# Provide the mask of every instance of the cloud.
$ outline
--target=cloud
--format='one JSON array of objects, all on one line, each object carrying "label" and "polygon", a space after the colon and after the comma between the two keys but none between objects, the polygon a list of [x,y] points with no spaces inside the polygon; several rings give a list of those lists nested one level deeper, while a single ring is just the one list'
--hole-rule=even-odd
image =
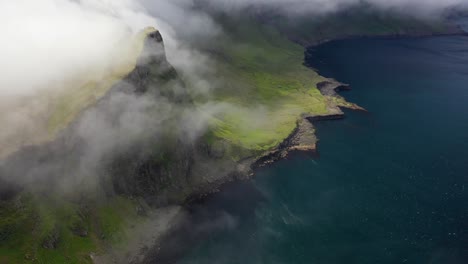
[{"label": "cloud", "polygon": [[[174,117],[175,112],[179,113],[181,133],[188,141],[195,141],[206,129],[212,116],[231,109],[235,106],[209,102],[211,92],[224,81],[217,75],[216,64],[203,52],[192,47],[193,42],[209,43],[222,34],[222,27],[216,23],[209,11],[222,10],[227,13],[246,10],[274,10],[286,14],[311,14],[331,12],[361,3],[360,0],[161,0],[17,0],[13,1],[0,1],[0,96],[0,149],[10,154],[18,146],[33,144],[47,138],[49,115],[54,106],[50,103],[56,93],[69,89],[79,89],[80,86],[68,84],[93,79],[99,80],[125,51],[124,47],[136,32],[147,26],[155,26],[162,32],[168,59],[190,85],[194,95],[206,96],[208,102],[196,109],[180,109],[164,97],[152,98],[123,95],[113,97],[107,107],[112,110],[96,109],[85,114],[76,131],[77,135],[87,147],[80,159],[80,168],[90,168],[115,147],[133,143],[142,133],[149,132],[156,136],[161,122]],[[434,0],[405,1],[401,0],[368,0],[371,4],[380,8],[399,10],[415,10],[419,13],[439,12],[457,5],[466,5],[465,1],[457,0],[438,1]],[[109,114],[117,117],[118,121],[109,123]],[[156,115],[147,109],[160,109]],[[61,161],[47,168],[56,168]],[[36,175],[40,168],[30,175]]]},{"label": "cloud", "polygon": [[[220,33],[220,29],[210,17],[198,9],[197,5],[201,2],[211,7],[228,11],[243,9],[250,7],[269,8],[286,12],[308,12],[312,13],[332,11],[362,2],[362,0],[206,0],[199,1],[189,0],[83,0],[79,1],[65,0],[17,0],[15,1],[0,1],[0,39],[2,43],[0,51],[1,60],[0,95],[24,95],[84,73],[89,72],[89,68],[104,69],[117,48],[131,33],[150,25],[157,25],[164,33],[170,49],[179,46],[175,39],[177,35],[210,37]],[[425,11],[429,12],[438,11],[458,5],[466,5],[466,1],[458,0],[368,0],[367,2],[382,8],[394,8],[419,12]]]},{"label": "cloud", "polygon": [[[224,103],[210,102],[210,92],[223,82],[216,72],[216,65],[204,52],[193,48],[192,42],[210,42],[223,33],[222,28],[200,5],[210,9],[221,10],[227,13],[248,10],[274,10],[286,15],[326,13],[336,11],[363,2],[359,0],[110,0],[0,0],[0,182],[3,188],[5,179],[23,186],[33,184],[37,189],[53,188],[69,194],[79,190],[81,186],[99,188],[109,157],[117,153],[125,152],[135,146],[140,149],[129,153],[139,155],[144,151],[145,144],[157,143],[166,125],[175,123],[178,130],[175,134],[189,144],[195,142],[207,129],[212,117],[223,113],[237,111],[237,106]],[[134,34],[147,26],[155,26],[162,32],[168,59],[183,76],[196,96],[205,96],[207,103],[196,106],[179,106],[163,95],[153,94],[142,96],[120,92],[110,95],[96,107],[88,109],[70,129],[56,141],[41,147],[30,147],[4,161],[1,152],[11,153],[19,146],[25,146],[47,139],[49,118],[54,94],[81,87],[69,84],[94,79],[99,80],[125,51],[124,47]],[[456,5],[466,5],[465,1],[457,0],[395,0],[369,0],[373,5],[384,9],[403,10],[417,10],[417,14],[437,13]],[[216,217],[214,223],[199,226],[195,234],[205,232],[213,227],[231,229],[237,226],[236,220],[229,215],[223,214]],[[264,120],[265,112],[261,105],[250,109],[243,109],[253,121]],[[220,169],[222,165],[213,163],[206,165],[217,175],[226,172]],[[174,90],[183,88],[173,85]],[[206,162],[197,156],[197,161]],[[137,161],[138,156],[130,156]],[[0,188],[0,197],[4,190]]]},{"label": "cloud", "polygon": [[146,26],[154,23],[154,19],[142,12],[143,8],[136,1],[120,0],[113,1],[103,0],[84,0],[80,1],[68,0],[17,0],[13,1],[0,1],[0,87],[0,122],[2,126],[0,133],[0,157],[15,150],[19,146],[44,141],[48,136],[48,117],[54,109],[53,100],[62,93],[82,87],[88,80],[100,80],[120,55],[134,32]]},{"label": "cloud", "polygon": [[247,8],[255,8],[259,9],[266,8],[285,13],[286,14],[313,14],[331,12],[335,11],[359,4],[369,4],[378,8],[388,9],[389,8],[407,12],[408,10],[414,14],[429,13],[436,13],[455,6],[467,6],[466,1],[462,0],[256,0],[252,1],[246,0],[202,0],[211,6],[219,9],[228,11],[243,10]]},{"label": "cloud", "polygon": [[0,94],[5,95],[22,95],[37,91],[59,81],[88,72],[88,67],[101,68],[108,62],[113,50],[128,34],[128,28],[124,21],[110,15],[100,13],[90,5],[80,5],[73,1],[64,1],[44,0],[40,1],[26,0],[2,1],[0,5],[0,36],[2,44],[0,51],[1,60],[0,67],[2,74],[0,78]]}]

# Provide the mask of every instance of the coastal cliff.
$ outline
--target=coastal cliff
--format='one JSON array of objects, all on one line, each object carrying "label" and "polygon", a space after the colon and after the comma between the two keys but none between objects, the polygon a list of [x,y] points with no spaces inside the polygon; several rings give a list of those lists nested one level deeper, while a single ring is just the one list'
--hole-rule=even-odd
[{"label": "coastal cliff", "polygon": [[[313,122],[322,120],[343,118],[342,107],[358,110],[364,109],[347,101],[336,93],[350,86],[323,77],[302,65],[303,47],[293,43],[283,35],[249,21],[241,23],[233,20],[234,30],[210,50],[220,72],[225,74],[222,87],[214,92],[214,101],[230,102],[232,106],[227,113],[213,118],[208,127],[193,139],[188,140],[187,131],[181,129],[187,120],[183,118],[185,113],[197,110],[197,103],[182,75],[167,61],[163,38],[158,30],[146,28],[143,48],[135,67],[93,104],[81,111],[51,142],[24,147],[0,162],[0,241],[0,262],[13,263],[44,261],[50,263],[140,263],[148,251],[161,243],[160,239],[177,224],[176,219],[182,215],[179,207],[218,190],[226,182],[252,177],[255,169],[288,156],[289,152],[300,151],[315,153],[318,140],[315,136]],[[132,241],[132,246],[122,249],[122,241]],[[321,42],[300,41],[290,36],[294,40],[304,45]],[[154,231],[154,236],[141,235],[149,230]],[[174,207],[169,213],[159,208]],[[147,227],[159,225],[158,231]]]},{"label": "coastal cliff", "polygon": [[[3,249],[11,253],[7,261],[22,258],[32,261],[39,259],[49,259],[56,255],[75,259],[79,262],[90,262],[89,256],[93,256],[93,263],[113,259],[124,263],[135,256],[135,252],[140,252],[141,246],[131,249],[135,251],[124,257],[113,249],[115,236],[125,229],[126,218],[153,223],[156,208],[181,204],[216,190],[225,183],[237,179],[244,179],[251,176],[253,168],[268,156],[273,156],[270,152],[256,152],[244,151],[225,139],[208,140],[205,135],[189,142],[179,128],[182,110],[195,108],[188,89],[173,66],[167,61],[163,39],[159,31],[149,28],[145,32],[143,49],[134,69],[124,78],[110,88],[108,92],[93,105],[86,109],[51,142],[22,148],[2,161],[0,166],[1,194],[1,211],[7,214],[0,226]],[[285,157],[286,151],[299,150],[314,150],[316,141],[311,123],[304,117],[292,134],[279,147],[275,157]],[[82,249],[65,249],[66,244],[87,243],[88,248],[108,253],[91,255]],[[134,111],[135,107],[148,124],[142,123],[132,124],[133,119],[126,119],[126,111]],[[164,119],[152,123],[161,111],[168,111]],[[132,134],[119,134],[123,128],[129,130]],[[170,104],[171,108],[160,108],[161,103]],[[21,235],[22,230],[33,230]],[[62,197],[60,202],[56,202],[56,197]],[[128,212],[124,217],[120,211]],[[240,158],[233,159],[233,153]],[[95,160],[85,159],[94,156]]]},{"label": "coastal cliff", "polygon": [[[138,229],[130,229],[130,221],[137,221],[143,226],[169,226],[168,220],[177,215],[178,208],[164,212],[164,217],[157,216],[148,205],[165,185],[166,181],[182,181],[189,170],[192,158],[192,146],[180,144],[165,131],[160,130],[158,126],[173,126],[170,121],[179,113],[170,112],[166,120],[154,118],[150,115],[169,108],[161,106],[161,101],[176,105],[190,105],[191,101],[177,72],[167,60],[161,34],[153,28],[144,30],[143,47],[135,66],[127,76],[115,84],[95,103],[84,110],[50,142],[24,147],[0,161],[0,216],[0,263],[44,262],[49,263],[90,263],[106,252],[125,252],[132,249],[138,252],[140,247],[130,247],[124,250],[113,250],[116,241],[122,239],[130,242]],[[174,156],[168,171],[164,154],[169,152]],[[179,145],[178,151],[169,151],[175,145]],[[170,198],[159,198],[164,201]]]}]

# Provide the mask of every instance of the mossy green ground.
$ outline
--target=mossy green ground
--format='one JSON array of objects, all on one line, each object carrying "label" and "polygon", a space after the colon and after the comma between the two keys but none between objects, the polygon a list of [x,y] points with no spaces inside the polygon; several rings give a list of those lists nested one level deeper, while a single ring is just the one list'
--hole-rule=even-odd
[{"label": "mossy green ground", "polygon": [[[316,84],[325,79],[303,65],[304,48],[294,43],[271,27],[247,20],[224,23],[227,33],[213,48],[218,73],[224,81],[222,87],[214,90],[213,99],[218,102],[227,103],[232,107],[213,118],[211,130],[205,138],[214,144],[220,141],[228,141],[231,147],[228,154],[234,159],[241,159],[246,156],[260,154],[273,148],[285,139],[294,129],[301,114],[327,114],[328,104],[344,105],[346,102],[324,97],[316,88]],[[90,253],[102,254],[110,246],[117,247],[122,246],[128,235],[127,230],[131,221],[145,221],[135,213],[136,204],[132,199],[118,196],[99,203],[88,203],[87,209],[80,206],[81,202],[69,201],[57,197],[21,194],[15,201],[0,203],[0,263],[91,263]],[[71,122],[76,115],[107,91],[112,84],[124,75],[120,71],[102,83],[89,83],[81,90],[62,95],[59,99],[49,121],[50,131],[54,133]],[[310,25],[301,28],[308,36],[321,30]],[[366,30],[373,34],[384,34],[388,29],[377,29],[373,27]],[[55,248],[44,248],[45,241],[55,241]],[[131,62],[123,72],[130,72],[134,67]],[[326,36],[336,37],[336,34],[326,33],[318,38]],[[335,29],[327,32],[340,32],[340,28]],[[358,27],[366,27],[366,22]],[[80,236],[83,231],[88,232]]]},{"label": "mossy green ground", "polygon": [[[46,264],[63,263],[92,263],[90,256],[91,252],[98,254],[103,254],[108,246],[117,247],[122,246],[122,242],[130,235],[124,231],[132,224],[145,221],[143,217],[138,216],[135,211],[136,203],[129,199],[121,197],[115,197],[106,202],[102,202],[98,204],[88,204],[86,208],[82,208],[76,202],[66,201],[62,198],[27,194],[23,194],[13,202],[0,204],[0,263],[42,263]],[[47,247],[48,242],[52,243],[54,247]]]},{"label": "mossy green ground", "polygon": [[257,26],[253,23],[238,23],[228,36],[219,43],[219,52],[224,55],[218,61],[218,69],[226,81],[226,86],[215,91],[215,98],[221,102],[228,102],[234,106],[214,121],[214,135],[240,147],[257,152],[266,151],[275,147],[285,139],[295,129],[297,121],[302,114],[327,114],[327,104],[325,98],[316,88],[316,84],[324,79],[315,72],[302,65],[304,54],[304,48],[290,41],[273,29],[266,26]]},{"label": "mossy green ground", "polygon": [[217,99],[222,102],[229,102],[235,106],[229,111],[214,121],[214,135],[240,147],[255,153],[261,153],[272,149],[284,140],[294,129],[301,114],[320,115],[328,114],[329,106],[357,107],[343,99],[331,98],[322,95],[315,86],[325,78],[303,65],[304,47],[295,43],[316,44],[324,40],[337,39],[352,36],[373,36],[403,34],[413,35],[445,33],[451,30],[448,24],[441,20],[432,21],[378,13],[374,10],[364,8],[328,16],[304,17],[294,20],[279,16],[265,19],[261,22],[247,16],[233,20],[222,17],[221,21],[227,36],[219,41],[214,49],[218,55],[218,68],[220,73],[226,80],[225,86],[215,91]]},{"label": "mossy green ground", "polygon": [[[135,201],[128,198],[118,196],[110,198],[105,202],[95,203],[86,203],[86,208],[80,207],[82,203],[49,195],[38,195],[23,193],[13,201],[0,202],[0,264],[7,263],[42,263],[47,264],[62,263],[73,264],[92,263],[90,253],[100,254],[105,252],[105,248],[109,246],[118,247],[120,243],[126,239],[129,221],[144,221],[135,212]],[[137,59],[143,48],[146,35],[156,30],[153,28],[147,28],[139,33],[129,47],[124,48],[125,54],[116,67],[110,70],[109,75],[100,81],[89,80],[79,90],[71,84],[71,89],[64,89],[65,93],[59,95],[54,102],[49,121],[49,130],[52,136],[65,127],[84,109],[92,104],[103,95],[113,85],[134,69]],[[51,244],[52,248],[46,245]]]},{"label": "mossy green ground", "polygon": [[[287,40],[272,29],[261,27],[252,28],[246,23],[244,28],[224,39],[224,44],[220,46],[224,55],[229,57],[228,61],[218,60],[219,71],[226,76],[226,86],[215,91],[215,100],[232,104],[234,109],[212,119],[213,129],[211,133],[215,138],[229,141],[233,146],[232,157],[241,158],[251,151],[263,151],[273,148],[289,135],[296,125],[296,121],[302,113],[323,113],[327,112],[325,100],[315,87],[322,78],[302,65],[303,57],[303,48]],[[109,245],[116,247],[125,240],[129,219],[139,219],[135,212],[135,203],[128,198],[115,197],[103,204],[91,204],[89,208],[81,208],[78,202],[68,201],[51,196],[35,196],[22,194],[16,201],[2,204],[0,224],[0,263],[91,263],[90,253],[102,254]],[[57,103],[57,109],[50,120],[51,131],[55,131],[69,123],[72,117],[94,101],[109,88],[109,84],[115,82],[115,77],[111,77],[103,83],[90,83],[79,90],[63,96]],[[44,244],[49,240],[56,242],[56,248],[45,248]],[[78,235],[79,230],[87,234],[82,236]]]}]

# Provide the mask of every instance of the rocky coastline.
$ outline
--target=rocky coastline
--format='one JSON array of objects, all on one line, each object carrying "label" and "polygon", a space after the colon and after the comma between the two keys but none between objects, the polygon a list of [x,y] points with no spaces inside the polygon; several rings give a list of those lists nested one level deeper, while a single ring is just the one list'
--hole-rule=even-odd
[{"label": "rocky coastline", "polygon": [[[234,182],[238,181],[247,180],[255,176],[255,171],[264,167],[271,165],[276,162],[287,158],[295,153],[305,153],[313,156],[317,155],[317,147],[318,139],[315,134],[314,123],[322,121],[344,119],[345,115],[339,107],[332,107],[329,115],[303,115],[298,119],[296,128],[292,132],[279,146],[259,157],[253,157],[247,158],[239,162],[236,172],[231,174],[227,177],[211,184],[205,188],[190,195],[183,204],[184,211],[186,212],[183,217],[187,217],[190,211],[199,204],[203,204],[209,197],[230,187]],[[164,232],[154,242],[154,246],[141,251],[139,257],[134,257],[140,261],[129,262],[132,264],[148,264],[157,259],[161,263],[173,263],[174,258],[174,249],[165,244],[167,240],[171,240],[175,236],[183,236],[184,232],[190,224],[180,219]],[[317,88],[322,92],[324,96],[339,96],[337,92],[351,89],[349,85],[341,83],[332,79],[330,79],[324,82],[319,83]],[[347,108],[358,111],[365,111],[365,109],[353,104]],[[188,243],[185,241],[180,241],[177,243]],[[184,246],[180,246],[179,250],[183,250]],[[169,245],[175,244],[171,242]]]},{"label": "rocky coastline", "polygon": [[[347,91],[351,90],[350,85],[342,83],[333,79],[328,79],[317,84],[317,89],[331,102],[329,105],[329,114],[323,115],[313,115],[305,114],[298,118],[297,125],[290,135],[280,144],[276,148],[257,157],[250,157],[243,159],[238,162],[234,171],[223,177],[202,186],[189,194],[182,204],[182,209],[188,213],[195,204],[203,204],[206,199],[215,193],[222,192],[225,188],[229,188],[230,184],[237,181],[247,180],[255,176],[255,171],[263,167],[266,167],[295,153],[304,153],[314,156],[318,154],[317,145],[319,139],[316,137],[314,123],[322,121],[344,119],[345,115],[341,108],[367,112],[367,110],[353,103],[347,102],[339,93],[343,91]],[[184,225],[184,221],[180,219],[153,241],[153,246],[146,246],[137,253],[132,264],[138,264],[149,263],[156,259],[160,259],[160,254],[166,257],[168,248],[165,245],[165,241],[174,235],[180,235]],[[356,38],[382,38],[386,39],[399,38],[419,38],[439,36],[464,36],[468,34],[460,29],[458,29],[446,33],[430,34],[426,33],[416,34],[400,34],[377,36],[351,36],[340,38],[320,41],[320,42],[309,44],[310,47],[321,45],[330,41],[341,40]],[[166,262],[162,261],[161,263],[173,263],[170,261]],[[312,65],[305,65],[311,68]],[[185,212],[183,217],[187,216]]]},{"label": "rocky coastline", "polygon": [[[202,203],[207,196],[220,191],[231,182],[248,179],[254,176],[256,170],[286,158],[293,153],[300,152],[316,155],[318,139],[315,134],[314,123],[326,120],[334,120],[346,118],[341,108],[346,108],[358,111],[367,111],[356,104],[347,102],[338,92],[350,90],[350,86],[332,79],[328,79],[317,84],[317,88],[328,101],[328,114],[322,115],[316,115],[304,114],[298,118],[296,126],[290,135],[280,144],[275,148],[258,156],[253,156],[245,158],[227,165],[228,169],[218,177],[206,179],[202,177],[196,179],[197,186],[189,186],[193,183],[187,178],[197,172],[193,156],[201,156],[212,162],[218,162],[217,157],[205,149],[203,145],[182,146],[175,165],[180,168],[167,169],[161,164],[153,165],[148,162],[154,157],[146,157],[135,165],[131,162],[116,164],[112,173],[129,164],[140,173],[141,168],[146,169],[135,179],[125,175],[125,171],[112,178],[114,187],[121,193],[132,197],[143,190],[148,192],[145,198],[152,202],[154,212],[149,212],[150,216],[160,212],[171,216],[160,220],[156,216],[150,224],[160,227],[151,235],[143,233],[136,236],[129,251],[122,255],[117,252],[110,252],[111,255],[102,255],[92,254],[92,259],[95,264],[106,263],[151,263],[150,258],[155,258],[163,247],[165,239],[178,232],[186,213],[186,209],[198,203]],[[124,81],[135,84],[135,87],[121,86],[115,87],[96,104],[99,106],[105,104],[111,94],[118,90],[131,93],[143,94],[147,92],[150,83],[148,78],[155,80],[162,77],[165,81],[174,79],[178,80],[177,72],[164,58],[152,58],[151,61],[157,63],[157,73],[152,73],[153,67],[140,66],[130,73]],[[68,147],[51,157],[59,159],[69,150],[75,151],[80,142],[64,143],[69,137],[68,133],[74,128],[75,122],[59,136],[58,140],[40,147],[30,147],[20,152],[13,160],[13,165],[16,158],[29,157],[35,153],[39,153],[39,158],[50,159],[50,153],[61,148],[64,144]],[[155,188],[147,191],[148,187],[152,184],[166,184],[167,179],[174,174],[185,175],[177,188],[162,190]],[[162,38],[159,33],[149,34],[149,44],[161,46]],[[412,37],[428,37],[432,34],[410,35],[399,35],[381,36],[387,38]],[[465,32],[455,31],[445,34],[433,34],[436,35],[466,35]],[[185,100],[185,94],[178,98],[174,101],[190,104],[190,100]],[[166,211],[165,206],[173,204],[179,204],[172,210]],[[150,176],[158,173],[163,174],[157,181]],[[130,152],[137,156],[140,144]],[[332,40],[324,40],[313,45],[319,45]],[[168,194],[179,189],[181,194]],[[8,193],[9,189],[4,192],[0,185],[0,193]],[[22,169],[18,171],[18,175],[24,172]],[[156,78],[152,78],[151,74],[156,74]],[[119,159],[116,163],[123,161]]]},{"label": "rocky coastline", "polygon": [[[207,197],[228,188],[232,182],[239,180],[247,180],[255,176],[255,170],[266,167],[291,155],[298,152],[314,156],[318,154],[317,145],[319,139],[316,137],[314,123],[322,121],[345,119],[345,115],[341,108],[351,109],[350,110],[367,112],[367,110],[355,104],[347,102],[339,93],[343,91],[351,91],[350,85],[342,83],[333,79],[328,79],[317,84],[317,89],[325,96],[331,99],[336,99],[343,103],[330,106],[328,115],[309,115],[305,114],[298,119],[296,127],[286,139],[274,149],[258,157],[251,157],[240,161],[238,165],[241,169],[233,176],[217,182],[206,188],[201,192],[195,192],[186,199],[183,205],[190,212],[190,208],[197,204],[204,203]],[[359,38],[379,38],[386,39],[409,38],[422,38],[440,36],[467,36],[468,33],[457,27],[452,32],[433,34],[424,33],[418,34],[400,34],[377,36],[352,36],[334,39],[325,40],[315,43],[308,43],[310,47],[321,45],[330,41],[334,41]],[[158,240],[153,249],[148,251],[145,261],[131,264],[150,263],[150,260],[158,259],[160,253],[165,254],[164,240],[180,230],[175,226]],[[173,263],[164,261],[160,263]],[[312,65],[305,65],[311,68]]]}]

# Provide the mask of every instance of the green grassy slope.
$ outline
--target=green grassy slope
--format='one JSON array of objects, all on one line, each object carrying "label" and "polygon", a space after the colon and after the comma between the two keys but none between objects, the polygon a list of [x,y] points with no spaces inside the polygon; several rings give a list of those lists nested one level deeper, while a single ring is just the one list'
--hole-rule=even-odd
[{"label": "green grassy slope", "polygon": [[131,226],[145,221],[144,217],[138,216],[135,210],[136,202],[123,197],[115,197],[107,201],[96,204],[90,203],[85,207],[76,202],[63,200],[63,198],[47,196],[40,196],[29,194],[22,194],[13,201],[7,202],[0,202],[0,263],[42,263],[46,264],[63,263],[77,264],[92,263],[90,253],[103,254],[108,247],[117,247],[131,235],[127,231]]},{"label": "green grassy slope", "polygon": [[[349,25],[339,20],[330,20],[317,25],[313,20],[299,26],[280,20],[263,24],[249,18],[222,21],[226,34],[209,49],[215,61],[218,75],[222,76],[222,83],[213,93],[211,100],[229,104],[229,108],[213,118],[211,130],[206,136],[207,140],[214,144],[221,141],[229,143],[228,157],[237,160],[253,155],[259,155],[275,147],[287,137],[295,129],[297,120],[304,114],[327,114],[331,105],[346,105],[346,102],[334,100],[322,95],[315,85],[325,79],[303,65],[304,48],[288,39],[284,32],[289,30],[288,35],[301,36],[305,42],[341,37],[350,34],[362,34],[381,35],[393,32],[400,32],[405,26],[405,21],[367,22],[356,16]],[[110,247],[125,247],[124,243],[131,235],[131,225],[144,222],[146,218],[137,214],[138,201],[127,197],[114,196],[98,203],[90,199],[85,202],[55,197],[51,195],[36,195],[23,193],[11,201],[0,201],[0,263],[92,263],[90,253],[102,254]],[[81,89],[60,96],[49,121],[50,131],[54,133],[67,125],[83,109],[95,102],[111,85],[133,69],[138,53],[132,53],[130,63],[102,82],[89,83]],[[141,50],[142,45],[137,45],[136,50]],[[201,99],[197,104],[202,104],[205,99]]]},{"label": "green grassy slope", "polygon": [[[135,200],[120,196],[106,197],[103,202],[102,199],[90,198],[84,201],[57,196],[52,193],[34,193],[23,192],[12,200],[0,201],[0,264],[23,263],[30,263],[59,264],[68,263],[73,264],[92,263],[91,254],[102,254],[110,247],[119,247],[121,243],[131,237],[130,226],[147,220],[138,215],[135,209],[138,205]],[[63,93],[55,95],[52,102],[49,120],[49,136],[47,140],[53,139],[57,133],[75,119],[81,111],[90,106],[106,93],[112,86],[123,78],[135,68],[137,60],[143,48],[147,34],[154,32],[155,28],[147,28],[138,34],[121,49],[124,53],[114,68],[109,69],[108,73],[101,81],[86,80],[85,85],[79,85],[83,82],[70,83],[70,88],[64,89]]]},{"label": "green grassy slope", "polygon": [[326,98],[316,89],[316,84],[324,79],[315,72],[302,65],[304,48],[280,35],[275,29],[243,20],[232,27],[225,38],[219,43],[217,53],[223,54],[217,61],[219,70],[226,80],[225,86],[215,90],[215,99],[224,102],[228,102],[234,106],[231,111],[220,117],[214,122],[214,131],[215,135],[243,148],[256,152],[269,150],[275,147],[285,139],[296,127],[296,122],[302,114],[327,114]]},{"label": "green grassy slope", "polygon": [[360,8],[352,9],[327,16],[311,16],[292,19],[285,17],[271,14],[254,18],[248,15],[235,19],[222,17],[218,20],[223,25],[226,36],[215,45],[219,71],[226,81],[225,86],[215,91],[218,101],[233,103],[234,107],[230,112],[216,120],[214,130],[216,136],[253,153],[261,153],[276,146],[286,138],[295,128],[297,119],[303,114],[321,115],[329,113],[330,106],[354,106],[342,100],[322,96],[315,85],[325,79],[312,70],[302,65],[304,47],[298,44],[307,45],[319,43],[326,40],[356,36],[421,35],[450,33],[457,32],[457,28],[442,20],[424,20],[392,14],[384,14],[371,9]]},{"label": "green grassy slope", "polygon": [[[218,68],[225,79],[224,86],[214,92],[214,100],[222,102],[227,102],[234,106],[232,110],[214,118],[210,135],[216,140],[228,141],[232,144],[231,157],[237,159],[273,148],[289,135],[296,126],[296,121],[302,113],[313,113],[322,114],[327,112],[325,99],[314,86],[323,78],[302,65],[303,57],[303,48],[289,41],[269,27],[253,27],[248,23],[236,26],[236,32],[225,37],[217,48],[223,56],[217,60]],[[125,197],[108,197],[106,202],[98,203],[90,201],[84,203],[51,195],[36,195],[23,193],[13,201],[0,203],[0,263],[91,263],[90,252],[100,255],[110,247],[116,247],[128,239],[129,222],[146,220],[136,214],[134,201]],[[56,131],[70,122],[77,113],[88,106],[109,88],[117,79],[112,76],[103,83],[96,83],[60,97],[55,112],[50,120],[50,131]]]}]

